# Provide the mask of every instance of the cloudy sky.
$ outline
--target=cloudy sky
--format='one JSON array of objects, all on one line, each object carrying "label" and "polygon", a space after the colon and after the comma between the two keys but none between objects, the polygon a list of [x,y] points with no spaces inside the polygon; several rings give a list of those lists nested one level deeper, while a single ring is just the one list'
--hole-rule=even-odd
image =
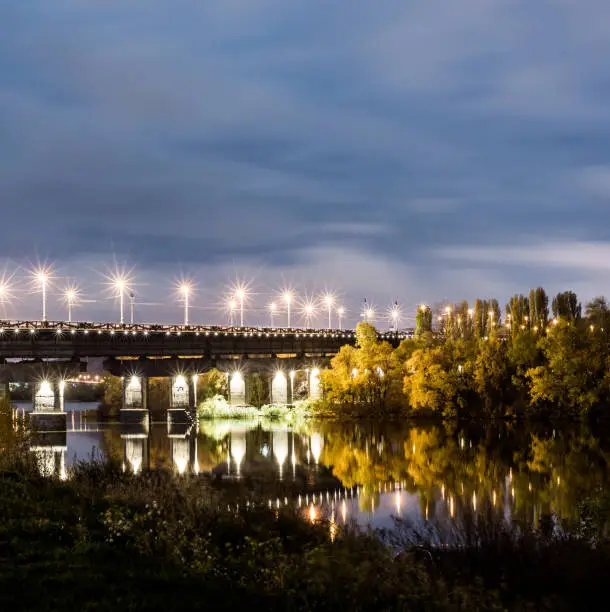
[{"label": "cloudy sky", "polygon": [[[584,299],[610,290],[610,6],[606,0],[255,0],[53,0],[0,3],[0,203],[1,211],[0,264],[21,288],[28,267],[44,260],[53,264],[56,275],[49,316],[64,314],[57,294],[73,278],[91,301],[82,305],[80,319],[116,317],[116,306],[103,289],[103,275],[117,265],[134,271],[140,319],[180,318],[171,285],[182,275],[197,280],[193,319],[222,320],[219,305],[226,286],[237,279],[251,280],[252,308],[287,284],[301,294],[333,289],[356,318],[363,296],[383,310],[396,298],[409,311],[420,301],[496,296],[500,299],[541,284],[552,292],[571,287]],[[38,298],[22,291],[12,305],[3,305],[5,316],[38,316]]]}]

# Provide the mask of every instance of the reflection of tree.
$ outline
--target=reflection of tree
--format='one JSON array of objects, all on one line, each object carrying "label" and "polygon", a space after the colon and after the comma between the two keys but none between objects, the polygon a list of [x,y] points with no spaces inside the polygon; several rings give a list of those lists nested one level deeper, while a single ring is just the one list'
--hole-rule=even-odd
[{"label": "reflection of tree", "polygon": [[572,520],[577,516],[580,501],[606,485],[609,456],[601,450],[598,439],[586,428],[578,430],[533,432],[523,428],[488,426],[482,430],[457,431],[445,426],[424,426],[387,429],[326,423],[316,426],[325,440],[320,462],[331,467],[335,476],[347,487],[363,486],[359,505],[369,511],[381,484],[400,482],[410,491],[419,495],[422,511],[434,512],[435,503],[445,500],[448,514],[466,509],[480,512],[488,508],[500,512],[505,511],[516,520],[536,524],[546,515],[554,513],[561,519]]},{"label": "reflection of tree", "polygon": [[[278,483],[277,453],[281,453],[285,477],[292,474],[291,459],[294,447],[297,477],[295,482],[308,487],[335,487],[337,478],[345,488],[358,488],[360,509],[365,513],[378,508],[381,494],[392,491],[395,484],[419,497],[422,516],[459,518],[469,512],[504,515],[524,524],[543,525],[545,516],[552,514],[566,524],[578,518],[582,501],[603,491],[608,479],[608,452],[589,428],[556,429],[507,425],[470,426],[464,429],[442,425],[388,425],[307,420],[297,424],[291,433],[278,423],[259,421],[201,421],[197,444],[199,470],[207,471],[225,463],[231,446],[231,436],[237,433],[246,436],[248,442],[242,465],[242,473],[264,485],[271,497],[287,483]],[[153,426],[149,438],[151,467],[171,467],[166,426]],[[122,461],[123,445],[118,426],[105,432],[106,454]],[[288,447],[281,437],[273,439],[274,429],[285,431],[289,441]]]}]

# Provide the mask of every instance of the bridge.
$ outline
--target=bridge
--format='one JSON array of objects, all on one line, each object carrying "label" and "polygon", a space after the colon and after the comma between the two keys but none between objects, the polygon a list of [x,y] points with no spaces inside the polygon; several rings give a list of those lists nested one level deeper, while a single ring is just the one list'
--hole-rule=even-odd
[{"label": "bridge", "polygon": [[[171,381],[169,418],[183,419],[185,411],[195,409],[197,380],[199,375],[215,368],[227,374],[230,404],[238,405],[247,404],[249,375],[256,372],[269,376],[270,403],[292,404],[295,375],[305,373],[309,397],[316,399],[320,395],[318,373],[344,345],[353,345],[357,338],[354,330],[331,329],[271,328],[216,326],[148,324],[128,324],[52,321],[0,321],[0,386],[6,391],[9,382],[23,381],[34,382],[34,412],[46,426],[54,426],[57,416],[63,413],[63,381],[74,373],[86,371],[87,358],[104,358],[104,368],[111,374],[122,377],[124,385],[122,418],[138,422],[147,416],[147,382],[150,377],[169,377]],[[385,340],[396,346],[404,339],[413,335],[412,330],[378,333],[379,340]]]}]

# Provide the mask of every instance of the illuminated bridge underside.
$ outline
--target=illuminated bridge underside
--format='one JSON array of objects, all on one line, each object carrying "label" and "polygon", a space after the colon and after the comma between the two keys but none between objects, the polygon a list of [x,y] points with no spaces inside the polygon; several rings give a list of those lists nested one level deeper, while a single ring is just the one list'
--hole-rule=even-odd
[{"label": "illuminated bridge underside", "polygon": [[255,357],[226,359],[181,358],[139,359],[118,359],[112,358],[104,360],[104,369],[114,376],[127,376],[134,375],[151,378],[156,377],[167,377],[176,373],[191,374],[201,374],[216,368],[223,372],[239,371],[245,374],[266,372],[278,370],[288,371],[315,367],[320,368],[328,367],[331,357],[306,356],[301,358],[282,356],[259,355]]},{"label": "illuminated bridge underside", "polygon": [[86,363],[72,360],[66,361],[41,362],[27,361],[23,361],[19,363],[0,363],[0,384],[12,382],[29,382],[35,380],[62,380],[74,377],[85,370]]},{"label": "illuminated bridge underside", "polygon": [[[197,359],[208,365],[236,358],[253,360],[258,357],[265,359],[304,358],[325,358],[334,356],[343,345],[354,345],[355,333],[350,330],[316,330],[140,325],[125,325],[53,322],[18,322],[0,322],[0,359],[77,359],[89,357],[124,358],[187,357]],[[380,334],[380,339],[386,340],[395,346],[403,339],[412,336],[410,332],[392,333]]]}]

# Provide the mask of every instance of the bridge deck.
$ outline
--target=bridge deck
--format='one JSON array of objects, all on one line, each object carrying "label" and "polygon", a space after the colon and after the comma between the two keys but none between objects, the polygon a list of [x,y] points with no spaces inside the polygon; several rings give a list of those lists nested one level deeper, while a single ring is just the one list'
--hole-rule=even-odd
[{"label": "bridge deck", "polygon": [[[212,358],[259,356],[331,356],[337,353],[342,345],[355,344],[356,336],[354,330],[322,329],[303,329],[147,324],[122,325],[113,323],[16,321],[0,321],[0,359],[42,359],[98,357],[169,357],[173,356]],[[380,333],[379,337],[395,346],[405,338],[413,336],[411,330]]]}]

